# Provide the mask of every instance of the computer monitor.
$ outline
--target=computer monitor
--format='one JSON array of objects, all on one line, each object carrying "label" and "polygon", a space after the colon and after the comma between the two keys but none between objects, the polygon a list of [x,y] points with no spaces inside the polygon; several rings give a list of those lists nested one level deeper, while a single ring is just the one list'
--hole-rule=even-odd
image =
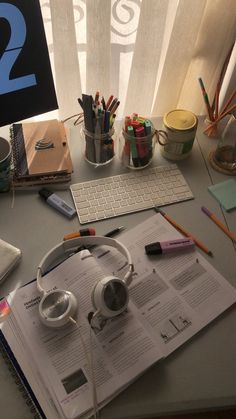
[{"label": "computer monitor", "polygon": [[48,50],[41,11],[39,0],[13,0],[9,1],[0,1],[0,126],[2,126],[53,110],[57,109],[58,107]]}]

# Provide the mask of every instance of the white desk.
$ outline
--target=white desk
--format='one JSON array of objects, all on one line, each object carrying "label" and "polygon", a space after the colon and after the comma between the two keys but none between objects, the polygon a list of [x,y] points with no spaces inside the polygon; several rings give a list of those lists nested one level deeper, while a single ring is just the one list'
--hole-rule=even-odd
[{"label": "white desk", "polygon": [[[120,419],[152,417],[164,414],[183,413],[236,406],[236,358],[235,307],[215,321],[167,359],[155,365],[111,403],[102,410],[101,419]],[[229,178],[210,168],[207,159],[208,151],[217,145],[217,141],[202,134],[203,127],[201,118],[193,150],[189,158],[177,163],[188,182],[194,194],[195,200],[164,207],[165,211],[202,241],[214,254],[213,258],[203,255],[236,287],[236,248],[228,237],[207,217],[200,211],[203,204],[210,209],[223,221],[227,220],[229,228],[236,233],[236,210],[227,214],[222,212],[218,204],[206,189],[209,185]],[[20,191],[15,194],[14,208],[11,208],[12,193],[0,194],[0,237],[20,248],[23,254],[22,261],[0,288],[0,295],[4,296],[14,289],[34,278],[37,266],[43,255],[53,246],[62,240],[64,234],[81,228],[78,219],[69,220],[42,201],[36,191]],[[71,148],[74,166],[73,183],[81,181],[125,172],[117,157],[109,166],[95,169],[84,160],[82,151],[84,145],[80,137],[80,130],[77,126],[71,130]],[[20,395],[2,360],[0,358],[0,382],[1,386],[0,401],[1,416],[13,419],[31,419]],[[124,225],[127,229],[141,222],[153,214],[153,209],[137,213],[86,225],[95,227],[98,234],[102,235],[116,226]],[[160,154],[158,146],[153,165],[169,164]],[[73,202],[69,190],[57,191],[68,202]],[[1,136],[8,136],[8,130],[1,128]],[[154,120],[155,127],[160,128],[160,120]]]}]

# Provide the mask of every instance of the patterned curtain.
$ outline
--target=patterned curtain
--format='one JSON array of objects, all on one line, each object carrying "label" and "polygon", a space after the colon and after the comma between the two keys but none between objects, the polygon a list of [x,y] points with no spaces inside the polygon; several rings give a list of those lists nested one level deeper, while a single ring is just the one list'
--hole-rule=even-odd
[{"label": "patterned curtain", "polygon": [[95,95],[96,90],[107,99],[112,94],[120,100],[117,117],[121,118],[125,115],[135,112],[148,116],[154,115],[161,116],[166,112],[175,108],[186,108],[198,114],[205,113],[205,109],[197,78],[202,77],[210,97],[213,96],[223,63],[236,37],[236,0],[40,0],[59,105],[59,117],[64,118],[81,111],[77,99],[84,93]]}]

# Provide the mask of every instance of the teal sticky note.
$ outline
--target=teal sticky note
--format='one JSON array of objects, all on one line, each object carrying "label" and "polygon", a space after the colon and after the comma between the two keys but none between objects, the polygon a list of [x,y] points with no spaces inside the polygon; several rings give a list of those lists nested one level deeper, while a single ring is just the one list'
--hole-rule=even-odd
[{"label": "teal sticky note", "polygon": [[212,194],[223,207],[226,211],[228,211],[236,207],[236,180],[232,178],[231,179],[224,181],[214,185],[208,187],[209,192]]}]

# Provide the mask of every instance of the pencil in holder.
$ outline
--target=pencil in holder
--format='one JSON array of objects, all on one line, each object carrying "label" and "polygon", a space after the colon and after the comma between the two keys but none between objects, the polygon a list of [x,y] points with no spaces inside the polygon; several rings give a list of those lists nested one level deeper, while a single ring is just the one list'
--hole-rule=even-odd
[{"label": "pencil in holder", "polygon": [[150,120],[146,119],[142,119],[144,120],[138,124],[133,123],[129,125],[125,124],[119,137],[119,154],[122,164],[126,167],[132,169],[143,169],[148,166],[151,162],[153,158],[155,149],[156,139],[156,130]]},{"label": "pencil in holder", "polygon": [[91,165],[98,166],[106,165],[112,161],[115,155],[114,146],[115,148],[115,142],[114,137],[115,131],[113,127],[106,133],[101,133],[101,134],[88,131],[83,125],[82,127],[82,132],[84,137],[85,143],[85,158]]}]

